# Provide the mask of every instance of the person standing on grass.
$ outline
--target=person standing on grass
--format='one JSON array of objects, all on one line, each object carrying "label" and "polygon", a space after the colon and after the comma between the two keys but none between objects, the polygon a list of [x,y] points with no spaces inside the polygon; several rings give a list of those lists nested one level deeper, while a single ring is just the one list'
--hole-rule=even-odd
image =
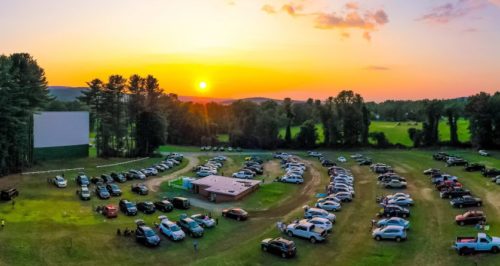
[{"label": "person standing on grass", "polygon": [[193,242],[193,247],[195,252],[199,251],[198,250],[198,242],[199,241],[195,240]]},{"label": "person standing on grass", "polygon": [[3,218],[1,221],[1,225],[2,231],[5,225],[5,221]]}]

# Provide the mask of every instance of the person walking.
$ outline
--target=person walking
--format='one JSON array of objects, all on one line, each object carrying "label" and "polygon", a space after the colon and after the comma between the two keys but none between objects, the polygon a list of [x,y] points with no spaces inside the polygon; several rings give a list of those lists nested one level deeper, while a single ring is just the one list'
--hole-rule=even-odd
[{"label": "person walking", "polygon": [[2,231],[5,225],[5,221],[3,218],[1,221],[1,225]]},{"label": "person walking", "polygon": [[199,241],[195,240],[193,242],[193,247],[195,252],[199,251],[198,250],[198,242]]}]

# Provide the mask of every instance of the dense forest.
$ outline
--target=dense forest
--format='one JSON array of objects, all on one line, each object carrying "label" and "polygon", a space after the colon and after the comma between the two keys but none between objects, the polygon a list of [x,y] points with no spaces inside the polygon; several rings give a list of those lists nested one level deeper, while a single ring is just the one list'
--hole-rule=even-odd
[{"label": "dense forest", "polygon": [[[279,101],[270,100],[259,103],[241,100],[228,104],[211,103],[205,104],[180,101],[177,96],[160,87],[158,80],[151,75],[144,77],[133,75],[127,78],[120,75],[112,75],[106,80],[95,79],[88,82],[88,89],[76,101],[68,102],[58,101],[49,96],[44,71],[29,54],[0,55],[0,175],[18,171],[32,163],[33,145],[33,114],[39,111],[67,111],[88,110],[90,114],[90,127],[95,139],[97,154],[102,157],[119,156],[129,157],[150,155],[162,144],[195,145],[220,145],[217,135],[226,134],[230,137],[226,145],[237,147],[271,149],[282,148],[353,147],[373,145],[377,147],[392,147],[383,132],[369,132],[370,123],[375,120],[392,121],[414,121],[423,122],[422,128],[409,128],[408,133],[415,147],[423,147],[443,145],[494,148],[500,147],[500,93],[491,94],[481,93],[465,98],[449,100],[387,101],[381,103],[365,102],[362,96],[352,91],[346,90],[324,100],[310,99],[303,101],[294,101],[289,98]],[[457,134],[457,121],[461,117],[470,121],[471,143],[460,143]],[[450,141],[442,144],[438,137],[438,123],[443,120],[448,122],[450,133]],[[322,125],[324,140],[318,144],[318,124]],[[292,136],[291,129],[294,125],[300,128],[298,135]],[[285,133],[280,135],[280,128],[286,128]]]}]

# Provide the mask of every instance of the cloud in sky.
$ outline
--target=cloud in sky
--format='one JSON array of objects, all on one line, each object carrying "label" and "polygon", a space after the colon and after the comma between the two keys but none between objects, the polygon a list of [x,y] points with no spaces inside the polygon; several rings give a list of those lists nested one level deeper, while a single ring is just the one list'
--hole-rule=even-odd
[{"label": "cloud in sky", "polygon": [[370,65],[364,68],[365,70],[376,71],[387,71],[391,69],[389,68],[384,66],[376,65]]},{"label": "cloud in sky", "polygon": [[273,6],[266,4],[267,5],[263,5],[261,8],[262,11],[269,14],[273,14],[277,13],[275,8]]},{"label": "cloud in sky", "polygon": [[[426,13],[416,20],[418,20],[438,24],[445,24],[449,22],[466,16],[477,10],[482,8],[487,5],[487,1],[483,0],[458,0],[456,1],[448,2],[432,8]],[[500,0],[490,0],[491,3],[498,2],[500,5]]]},{"label": "cloud in sky", "polygon": [[[303,11],[304,7],[302,1],[299,5],[295,2],[290,2],[281,6],[281,11],[293,17],[308,17],[312,18],[314,28],[325,30],[330,30],[337,29],[342,30],[341,36],[347,39],[350,35],[344,30],[355,29],[363,30],[363,38],[370,42],[371,39],[371,33],[389,22],[389,18],[387,14],[383,9],[373,10],[362,10],[358,3],[354,2],[348,2],[337,12],[325,12],[321,11],[308,13]],[[267,4],[262,6],[261,10],[269,14],[274,14],[278,12],[275,7]]]}]

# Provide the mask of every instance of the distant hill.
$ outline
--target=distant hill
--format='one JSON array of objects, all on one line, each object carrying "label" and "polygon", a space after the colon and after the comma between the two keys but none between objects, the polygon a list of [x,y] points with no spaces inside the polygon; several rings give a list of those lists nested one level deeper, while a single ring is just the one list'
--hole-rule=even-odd
[{"label": "distant hill", "polygon": [[85,87],[76,87],[56,86],[50,86],[48,87],[49,93],[50,95],[54,96],[57,100],[66,102],[69,101],[73,101],[77,99],[77,97],[81,95],[83,90],[84,91],[89,89]]},{"label": "distant hill", "polygon": [[[269,100],[273,100],[280,104],[284,101],[263,97],[254,97],[238,99],[222,98],[207,97],[193,96],[178,96],[179,100],[185,102],[207,103],[212,102],[228,105],[238,100],[250,101],[259,104]],[[50,95],[54,96],[57,100],[62,101],[73,101],[77,99],[77,97],[81,95],[83,91],[89,90],[87,87],[79,87],[57,86],[49,86],[48,89]],[[292,102],[302,102],[300,101],[294,101]]]}]

